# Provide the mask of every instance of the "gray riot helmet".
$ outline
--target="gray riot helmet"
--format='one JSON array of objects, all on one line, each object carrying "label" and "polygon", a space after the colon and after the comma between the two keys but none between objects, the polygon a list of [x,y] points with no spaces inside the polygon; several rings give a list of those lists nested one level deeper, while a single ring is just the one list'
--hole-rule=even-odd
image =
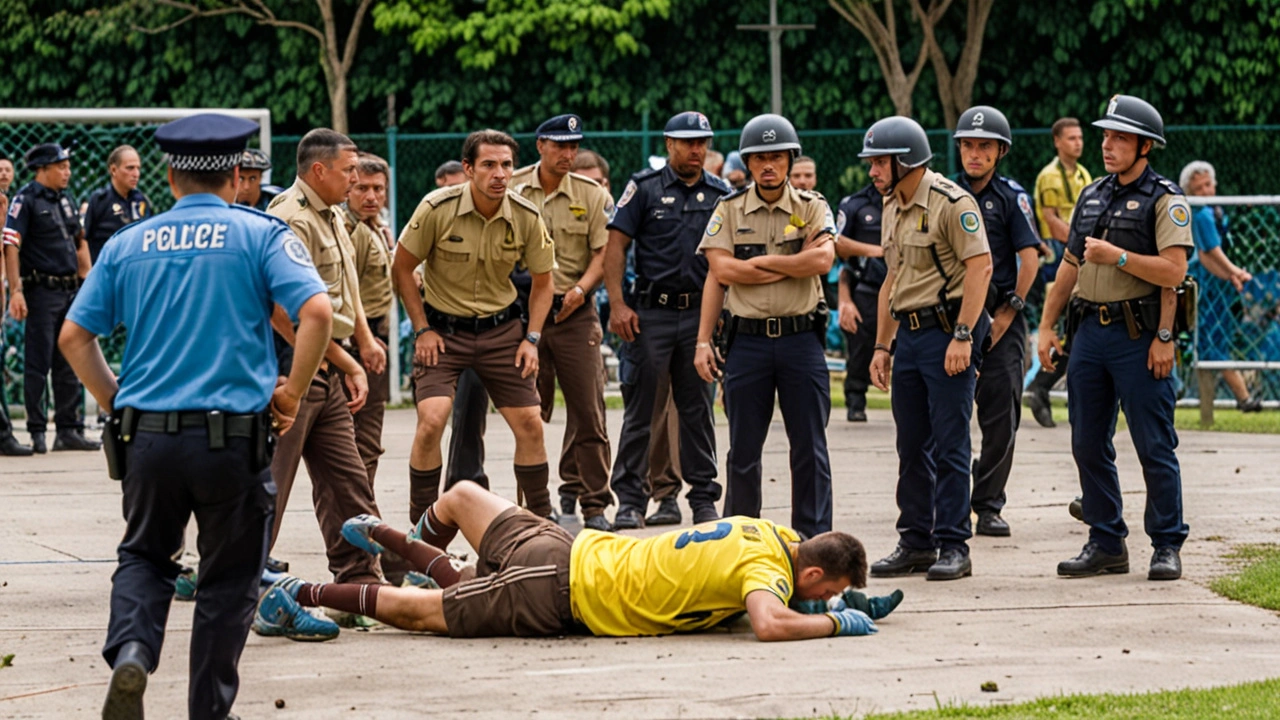
[{"label": "gray riot helmet", "polygon": [[1011,129],[1007,119],[1002,112],[992,106],[974,106],[963,112],[957,123],[957,127],[953,136],[957,141],[965,138],[992,139],[1004,142],[1007,146],[1011,146],[1013,142]]},{"label": "gray riot helmet", "polygon": [[863,148],[857,157],[866,158],[882,156],[895,156],[902,165],[908,168],[920,167],[929,161],[933,155],[926,133],[920,125],[911,118],[900,116],[891,116],[880,120],[870,127],[864,137]]},{"label": "gray riot helmet", "polygon": [[1152,105],[1137,97],[1125,95],[1114,95],[1109,101],[1104,118],[1093,122],[1092,125],[1099,128],[1134,134],[1142,138],[1150,139],[1163,148],[1165,144],[1163,120],[1160,114]]},{"label": "gray riot helmet", "polygon": [[797,133],[790,121],[783,117],[775,114],[763,114],[751,119],[743,128],[740,139],[739,154],[744,157],[753,153],[780,151],[788,151],[793,159],[800,154],[801,146]]}]

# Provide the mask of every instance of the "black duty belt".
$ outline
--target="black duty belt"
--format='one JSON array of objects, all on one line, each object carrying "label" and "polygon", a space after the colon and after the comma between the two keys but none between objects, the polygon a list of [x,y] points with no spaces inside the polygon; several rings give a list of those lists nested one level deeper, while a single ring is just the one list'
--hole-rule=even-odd
[{"label": "black duty belt", "polygon": [[466,317],[451,315],[437,310],[424,303],[424,309],[426,313],[429,326],[441,334],[453,334],[460,331],[477,334],[493,329],[513,320],[520,319],[520,311],[519,306],[514,304],[495,314],[481,317]]},{"label": "black duty belt", "polygon": [[948,333],[952,332],[959,312],[959,303],[950,303],[946,305],[936,305],[905,312],[891,311],[893,319],[906,325],[907,330],[916,331],[935,327],[939,327]]},{"label": "black duty belt", "polygon": [[1100,325],[1107,326],[1115,322],[1125,322],[1125,311],[1127,307],[1134,316],[1140,316],[1139,299],[1135,299],[1103,303],[1096,303],[1079,299],[1075,299],[1073,303],[1075,309],[1084,317],[1097,316]]},{"label": "black duty belt", "polygon": [[636,286],[637,305],[643,309],[662,308],[679,310],[700,309],[702,296],[701,290],[682,291],[663,288],[650,283],[646,284],[642,281],[637,281]]},{"label": "black duty belt", "polygon": [[223,436],[248,438],[253,437],[254,425],[259,416],[255,414],[228,414],[217,411],[187,411],[183,412],[166,412],[162,413],[144,412],[138,413],[134,430],[138,432],[146,432],[176,434],[181,428],[200,428],[213,429],[221,425]]},{"label": "black duty belt", "polygon": [[762,335],[771,338],[777,338],[811,331],[815,328],[813,313],[803,315],[780,317],[758,318],[749,318],[734,316],[733,321],[736,333],[741,334],[758,336]]},{"label": "black duty belt", "polygon": [[50,289],[65,290],[75,290],[79,288],[82,282],[78,275],[50,275],[33,271],[28,274],[22,275],[21,278],[24,284],[36,285]]}]

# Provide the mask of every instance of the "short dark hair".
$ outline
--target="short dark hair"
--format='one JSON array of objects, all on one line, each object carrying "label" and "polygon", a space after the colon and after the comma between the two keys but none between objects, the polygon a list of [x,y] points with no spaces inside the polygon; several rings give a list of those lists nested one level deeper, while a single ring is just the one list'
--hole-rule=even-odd
[{"label": "short dark hair", "polygon": [[491,129],[485,129],[470,133],[464,141],[462,152],[462,161],[466,164],[474,165],[481,145],[508,146],[512,151],[513,161],[518,164],[519,144],[507,133]]},{"label": "short dark hair", "polygon": [[140,157],[140,155],[134,147],[127,145],[121,145],[113,149],[109,155],[107,161],[109,167],[114,167],[119,165],[122,161],[124,155],[128,152],[132,152]]},{"label": "short dark hair", "polygon": [[829,531],[799,543],[797,554],[798,570],[813,566],[821,569],[827,579],[848,578],[852,586],[856,588],[865,587],[868,567],[865,550],[861,542],[849,534],[838,531]]},{"label": "short dark hair", "polygon": [[449,160],[438,167],[435,172],[435,180],[440,181],[449,175],[465,173],[462,163],[457,160]]},{"label": "short dark hair", "polygon": [[610,177],[610,172],[609,165],[606,159],[595,151],[588,149],[580,149],[573,165],[573,170],[589,169],[598,168],[605,177]]},{"label": "short dark hair", "polygon": [[1054,122],[1052,126],[1052,136],[1056,138],[1060,137],[1063,132],[1067,129],[1075,127],[1081,127],[1081,123],[1077,118],[1071,117],[1062,117]]},{"label": "short dark hair", "polygon": [[382,174],[389,180],[390,176],[389,165],[386,160],[374,154],[365,152],[360,152],[358,158],[358,172],[365,175]]},{"label": "short dark hair", "polygon": [[358,151],[356,144],[345,135],[327,128],[317,128],[306,133],[298,144],[296,160],[296,172],[300,175],[308,173],[312,164],[318,162],[329,164],[342,152],[347,150]]},{"label": "short dark hair", "polygon": [[234,181],[236,168],[228,169],[230,170],[209,172],[172,169],[175,185],[185,193],[189,194],[204,193],[215,193]]}]

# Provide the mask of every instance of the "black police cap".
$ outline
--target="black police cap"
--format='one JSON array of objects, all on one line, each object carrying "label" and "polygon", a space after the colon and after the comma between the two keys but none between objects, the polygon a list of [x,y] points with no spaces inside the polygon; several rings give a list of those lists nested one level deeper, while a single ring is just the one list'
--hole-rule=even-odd
[{"label": "black police cap", "polygon": [[556,142],[567,142],[580,141],[583,137],[582,119],[575,114],[565,114],[548,119],[538,126],[536,133],[537,139],[546,139]]},{"label": "black police cap", "polygon": [[713,132],[708,119],[701,112],[689,111],[677,114],[668,121],[664,129],[664,136],[672,138],[684,139],[707,138],[713,137]]},{"label": "black police cap", "polygon": [[269,156],[262,150],[258,148],[249,148],[244,151],[242,160],[240,164],[242,171],[247,170],[255,170],[264,171],[272,169],[272,164]]},{"label": "black police cap", "polygon": [[248,138],[259,130],[257,123],[241,118],[213,113],[203,113],[182,118],[166,124],[157,129],[154,137],[161,150],[166,153],[169,164],[175,170],[202,172],[219,172],[229,170],[241,164]]},{"label": "black police cap", "polygon": [[69,150],[56,143],[45,143],[34,146],[28,150],[24,158],[26,169],[32,170],[69,159],[70,155]]}]

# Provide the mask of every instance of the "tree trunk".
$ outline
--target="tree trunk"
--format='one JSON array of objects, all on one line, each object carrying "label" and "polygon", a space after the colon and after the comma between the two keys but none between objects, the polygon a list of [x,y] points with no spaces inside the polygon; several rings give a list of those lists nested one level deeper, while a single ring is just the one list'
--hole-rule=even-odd
[{"label": "tree trunk", "polygon": [[333,82],[327,82],[329,98],[331,103],[331,121],[332,129],[343,134],[348,134],[348,104],[347,100],[348,88],[348,82],[346,74],[336,76]]},{"label": "tree trunk", "polygon": [[[830,6],[861,33],[871,46],[881,69],[888,93],[898,115],[910,116],[913,108],[913,93],[928,56],[926,43],[922,45],[911,72],[907,72],[902,63],[901,50],[897,40],[896,16],[892,0],[883,0],[884,21],[879,17],[873,6],[873,0],[828,0]],[[952,0],[943,0],[944,9]]]}]

